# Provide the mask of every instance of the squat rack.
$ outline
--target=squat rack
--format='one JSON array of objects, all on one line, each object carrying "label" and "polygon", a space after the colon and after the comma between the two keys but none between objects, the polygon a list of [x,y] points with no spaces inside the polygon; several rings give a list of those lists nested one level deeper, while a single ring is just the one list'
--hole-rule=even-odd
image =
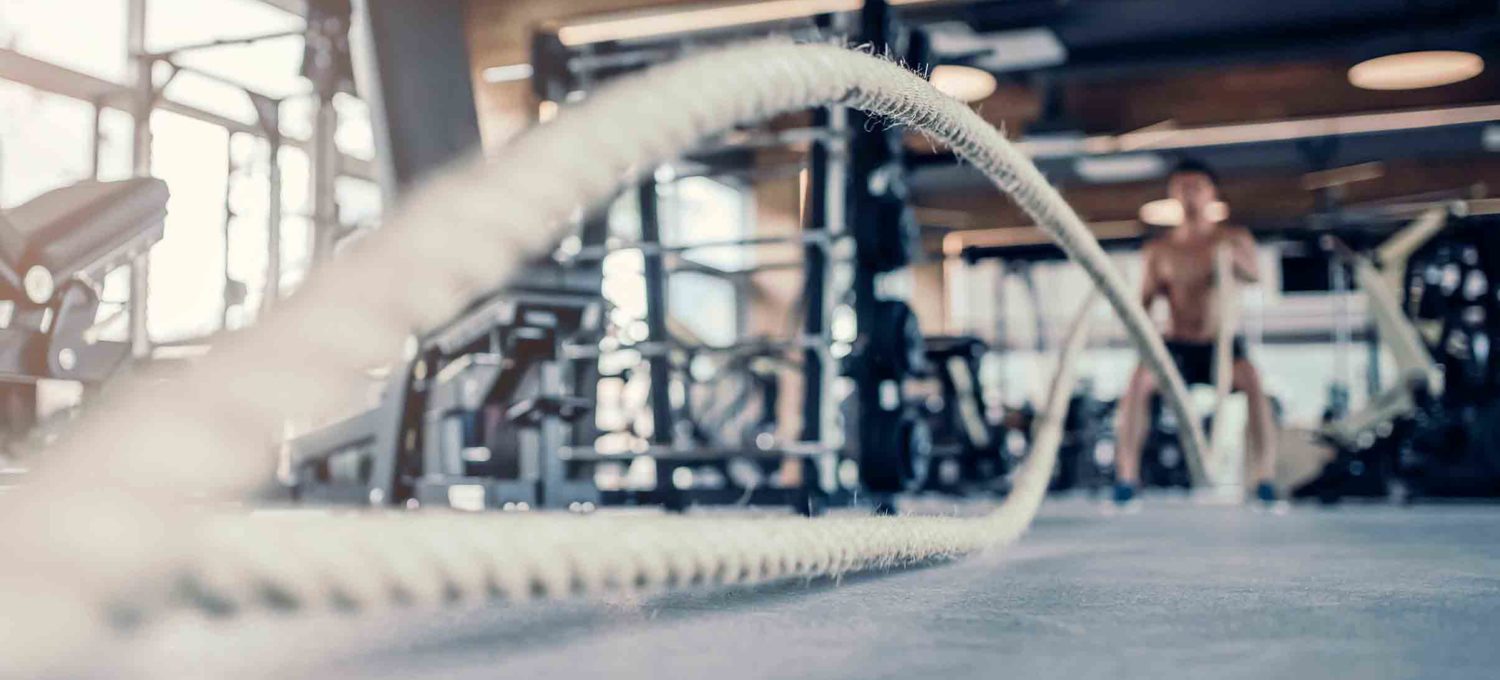
[{"label": "squat rack", "polygon": [[[734,132],[709,143],[691,157],[709,175],[719,171],[713,155],[787,146],[807,146],[801,235],[790,237],[756,237],[678,246],[660,242],[657,191],[661,178],[648,178],[637,190],[642,226],[639,242],[627,245],[599,243],[585,245],[559,257],[560,262],[593,259],[629,247],[642,253],[646,291],[647,345],[671,346],[666,320],[667,291],[663,258],[702,248],[790,243],[802,247],[802,315],[799,328],[801,361],[801,426],[794,443],[777,449],[800,466],[804,490],[815,505],[839,492],[838,462],[874,435],[873,429],[891,410],[882,395],[890,382],[856,378],[854,390],[860,411],[872,414],[855,432],[855,441],[846,441],[839,385],[845,375],[864,375],[869,349],[859,342],[835,354],[832,324],[836,308],[847,304],[865,335],[878,326],[876,300],[892,298],[891,286],[881,283],[887,269],[858,254],[861,237],[850,228],[850,205],[871,201],[868,191],[849,193],[857,174],[874,172],[887,158],[871,151],[884,143],[866,139],[856,160],[855,140],[884,135],[885,131],[855,124],[842,106],[814,109],[810,125],[787,130]],[[645,40],[567,45],[556,26],[543,27],[534,35],[531,66],[525,70],[540,101],[558,103],[579,99],[601,81],[663,61],[712,47],[766,27],[762,25],[695,34],[676,34],[668,41]],[[885,45],[905,35],[884,0],[841,6],[835,13],[786,18],[776,24],[777,31],[805,37],[851,36],[859,42]],[[672,460],[723,457],[735,451],[687,451],[673,438],[669,352],[652,352],[647,361],[651,371],[650,404],[654,428],[647,454],[657,458],[657,489],[671,489]],[[594,458],[585,451],[569,451],[566,456]],[[663,499],[670,506],[680,502],[676,497]],[[876,238],[908,238],[892,234]]]}]

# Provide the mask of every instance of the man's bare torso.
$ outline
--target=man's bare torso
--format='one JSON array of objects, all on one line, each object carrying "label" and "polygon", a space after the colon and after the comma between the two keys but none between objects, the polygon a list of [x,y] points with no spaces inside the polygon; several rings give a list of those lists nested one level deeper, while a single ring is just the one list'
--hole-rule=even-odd
[{"label": "man's bare torso", "polygon": [[1249,237],[1242,229],[1233,227],[1215,227],[1198,233],[1186,232],[1169,233],[1149,243],[1145,250],[1148,279],[1155,283],[1155,290],[1146,293],[1163,296],[1168,301],[1169,319],[1164,334],[1167,339],[1192,342],[1213,342],[1217,333],[1218,319],[1217,298],[1215,294],[1215,254],[1220,244],[1237,241],[1237,237]]}]

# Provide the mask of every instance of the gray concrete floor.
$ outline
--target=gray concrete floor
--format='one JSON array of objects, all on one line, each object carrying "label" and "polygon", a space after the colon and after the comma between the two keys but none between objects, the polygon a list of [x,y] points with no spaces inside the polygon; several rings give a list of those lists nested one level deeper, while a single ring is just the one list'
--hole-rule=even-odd
[{"label": "gray concrete floor", "polygon": [[294,657],[278,653],[289,637],[320,659],[277,670],[277,676],[403,678],[993,678],[1500,678],[1500,506],[1349,506],[1333,509],[1300,506],[1285,516],[1164,499],[1147,502],[1141,514],[1108,518],[1084,501],[1050,502],[1026,539],[1002,554],[934,568],[850,580],[600,603],[536,604],[346,625],[336,637],[284,628],[260,640],[266,659]]}]

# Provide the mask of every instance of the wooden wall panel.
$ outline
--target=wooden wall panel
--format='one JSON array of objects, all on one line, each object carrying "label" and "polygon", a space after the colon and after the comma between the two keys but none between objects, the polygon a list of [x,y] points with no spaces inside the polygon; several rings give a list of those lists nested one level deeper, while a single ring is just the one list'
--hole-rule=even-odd
[{"label": "wooden wall panel", "polygon": [[1116,79],[1107,83],[1080,81],[1065,86],[1064,101],[1072,120],[1089,133],[1115,133],[1129,131],[1171,120],[1184,127],[1242,122],[1493,102],[1500,98],[1500,72],[1493,68],[1476,78],[1449,86],[1407,91],[1368,91],[1349,85],[1346,74],[1350,63],[1322,61],[1230,66],[1190,71],[1169,71],[1147,76]]},{"label": "wooden wall panel", "polygon": [[[1500,188],[1500,158],[1476,157],[1468,159],[1393,162],[1386,164],[1384,177],[1348,185],[1345,202],[1352,203],[1427,192],[1479,186],[1492,195]],[[1315,208],[1314,194],[1302,188],[1300,175],[1264,175],[1225,180],[1222,192],[1236,220],[1282,220],[1307,214]],[[1030,221],[1008,199],[991,189],[978,191],[926,192],[915,199],[920,206],[958,212],[951,220],[972,229],[1031,225]],[[1064,191],[1064,196],[1085,221],[1098,222],[1135,219],[1140,206],[1148,201],[1164,197],[1164,182],[1147,182],[1072,188]]]}]

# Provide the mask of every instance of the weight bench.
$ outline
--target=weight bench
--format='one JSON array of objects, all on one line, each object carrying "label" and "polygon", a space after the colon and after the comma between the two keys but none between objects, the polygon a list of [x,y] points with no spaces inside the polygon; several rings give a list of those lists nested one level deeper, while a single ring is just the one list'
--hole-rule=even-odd
[{"label": "weight bench", "polygon": [[[925,360],[937,382],[943,408],[927,411],[932,440],[932,456],[936,464],[938,459],[953,459],[958,463],[956,483],[985,484],[1004,476],[1009,467],[1002,448],[1005,431],[1002,426],[992,426],[986,419],[987,406],[980,382],[980,361],[990,348],[984,341],[972,336],[929,336],[924,338]],[[949,483],[935,466],[928,474],[927,485],[932,489]]]},{"label": "weight bench", "polygon": [[99,340],[95,321],[100,301],[98,293],[106,273],[146,253],[163,236],[168,194],[166,183],[151,177],[111,182],[87,181],[52,190],[0,215],[0,381],[27,382],[48,378],[93,382],[104,380],[129,353],[129,343]]},{"label": "weight bench", "polygon": [[578,479],[560,454],[576,421],[591,410],[592,400],[572,393],[572,366],[563,345],[598,328],[602,314],[599,275],[532,266],[509,287],[475,303],[447,323],[419,337],[416,357],[390,371],[377,406],[289,439],[283,450],[283,480],[294,500],[316,504],[414,505],[478,509],[564,508],[597,505],[599,496],[590,479]]}]

